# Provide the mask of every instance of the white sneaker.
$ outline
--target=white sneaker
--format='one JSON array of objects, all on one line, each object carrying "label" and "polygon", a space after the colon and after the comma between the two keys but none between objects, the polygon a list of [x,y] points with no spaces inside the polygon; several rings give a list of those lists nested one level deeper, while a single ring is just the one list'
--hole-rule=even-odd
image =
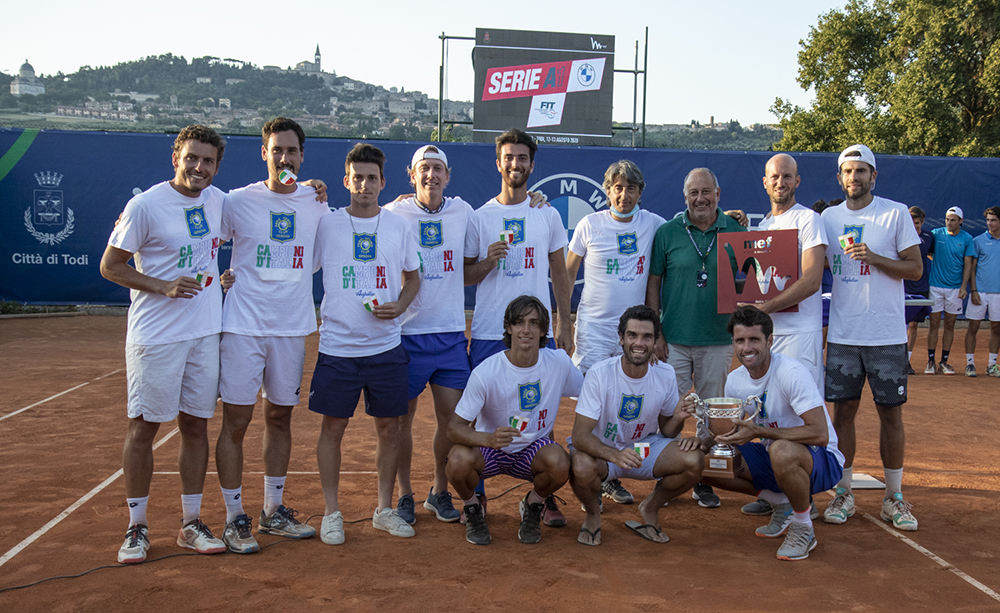
[{"label": "white sneaker", "polygon": [[322,522],[320,535],[323,542],[329,545],[339,545],[345,543],[345,536],[343,524],[343,517],[341,511],[335,511],[334,513],[324,516]]},{"label": "white sneaker", "polygon": [[146,560],[148,550],[150,545],[148,538],[148,529],[145,525],[137,524],[130,526],[126,534],[125,539],[119,551],[117,559],[119,563],[126,564],[133,564],[140,563]]},{"label": "white sneaker", "polygon": [[912,505],[904,500],[901,493],[896,492],[889,498],[884,499],[882,504],[881,517],[883,520],[890,521],[896,529],[904,531],[916,531],[918,527],[918,522],[911,512]]},{"label": "white sneaker", "polygon": [[824,522],[834,524],[844,524],[848,518],[855,514],[855,506],[853,493],[848,491],[842,487],[835,488],[835,498],[829,503],[828,507],[824,512]]},{"label": "white sneaker", "polygon": [[388,508],[380,511],[376,510],[373,516],[373,527],[376,529],[389,532],[392,536],[407,538],[415,536],[415,532],[413,528],[404,521],[395,508]]},{"label": "white sneaker", "polygon": [[178,535],[177,544],[182,547],[193,549],[201,554],[215,554],[227,552],[227,546],[223,541],[215,537],[210,530],[199,518],[190,522],[181,528]]}]

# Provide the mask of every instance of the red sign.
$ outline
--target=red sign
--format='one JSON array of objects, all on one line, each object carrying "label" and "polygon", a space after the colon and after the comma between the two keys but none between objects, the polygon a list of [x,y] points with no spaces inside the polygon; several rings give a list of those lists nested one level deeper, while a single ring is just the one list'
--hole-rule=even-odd
[{"label": "red sign", "polygon": [[572,61],[546,63],[492,68],[487,71],[486,80],[482,96],[483,101],[534,96],[543,94],[566,93]]},{"label": "red sign", "polygon": [[[775,298],[800,277],[797,229],[759,231],[718,234],[718,313],[733,313],[738,303],[759,304]],[[797,304],[781,312],[798,312]]]}]

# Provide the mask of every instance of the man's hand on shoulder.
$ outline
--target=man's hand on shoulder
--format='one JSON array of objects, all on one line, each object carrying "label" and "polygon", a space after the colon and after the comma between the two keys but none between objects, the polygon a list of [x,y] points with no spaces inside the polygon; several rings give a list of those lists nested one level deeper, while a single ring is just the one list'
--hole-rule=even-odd
[{"label": "man's hand on shoulder", "polygon": [[328,199],[327,192],[327,186],[324,181],[317,179],[311,179],[306,181],[300,182],[300,185],[314,188],[316,196],[316,201],[326,203]]}]

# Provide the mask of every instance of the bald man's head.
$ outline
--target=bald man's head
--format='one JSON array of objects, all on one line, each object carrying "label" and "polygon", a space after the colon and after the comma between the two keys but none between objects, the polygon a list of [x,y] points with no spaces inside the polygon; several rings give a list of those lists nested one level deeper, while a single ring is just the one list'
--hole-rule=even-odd
[{"label": "bald man's head", "polygon": [[784,208],[789,207],[795,203],[795,192],[800,183],[800,178],[797,171],[797,164],[791,156],[786,154],[777,154],[769,159],[765,167],[765,174],[763,178],[763,184],[772,204]]}]

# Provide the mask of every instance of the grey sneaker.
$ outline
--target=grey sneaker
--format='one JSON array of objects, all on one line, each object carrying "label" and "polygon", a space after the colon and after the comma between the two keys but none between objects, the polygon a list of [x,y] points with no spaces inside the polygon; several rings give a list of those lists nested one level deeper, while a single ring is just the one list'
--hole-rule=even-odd
[{"label": "grey sneaker", "polygon": [[790,503],[782,503],[784,504],[772,505],[773,509],[770,521],[767,525],[758,527],[755,532],[758,537],[769,538],[775,538],[784,534],[791,522],[792,507]]},{"label": "grey sneaker", "polygon": [[199,553],[204,554],[213,554],[224,553],[227,549],[225,543],[221,540],[215,537],[207,526],[196,518],[181,528],[178,535],[177,544],[182,547],[193,549]]},{"label": "grey sneaker", "polygon": [[398,498],[396,510],[398,514],[406,523],[410,525],[414,524],[416,520],[415,511],[415,504],[413,494],[411,493],[406,495],[402,495]]},{"label": "grey sneaker", "polygon": [[987,375],[993,377],[1000,377],[1000,365],[995,364],[988,367],[987,371]]},{"label": "grey sneaker", "polygon": [[258,533],[282,536],[294,539],[304,539],[313,537],[316,532],[315,528],[299,521],[295,517],[299,512],[282,505],[268,517],[262,509],[258,529]]},{"label": "grey sneaker", "polygon": [[541,521],[543,513],[545,510],[545,503],[529,503],[527,494],[519,503],[519,508],[521,520],[518,532],[518,537],[521,543],[528,544],[534,544],[540,542],[541,532]]},{"label": "grey sneaker", "polygon": [[716,508],[720,506],[721,502],[711,486],[699,483],[694,486],[692,492],[692,496],[702,508]]},{"label": "grey sneaker", "polygon": [[376,511],[373,516],[373,528],[388,532],[394,536],[408,538],[415,536],[415,530],[400,517],[396,509],[388,508],[381,511]]},{"label": "grey sneaker", "polygon": [[489,545],[491,541],[491,536],[481,505],[477,504],[473,505],[465,505],[463,514],[466,518],[466,538],[469,543],[476,545]]},{"label": "grey sneaker", "polygon": [[229,551],[238,554],[247,554],[259,551],[259,546],[252,534],[251,530],[252,526],[251,519],[245,514],[240,514],[231,522],[226,525],[223,536],[223,541],[226,545]]},{"label": "grey sneaker", "polygon": [[967,364],[965,371],[965,375],[968,377],[977,377],[976,369],[974,364]]},{"label": "grey sneaker", "polygon": [[778,549],[776,557],[781,560],[792,561],[804,559],[808,557],[809,553],[816,547],[817,543],[814,532],[813,526],[800,523],[793,523],[788,527],[786,537],[780,548]]},{"label": "grey sneaker", "polygon": [[126,532],[125,539],[119,550],[117,559],[119,563],[126,564],[136,564],[145,561],[150,544],[148,538],[148,530],[147,526],[140,524],[133,524]]},{"label": "grey sneaker", "polygon": [[446,490],[438,494],[433,494],[433,486],[423,504],[424,508],[435,513],[437,519],[442,522],[451,523],[459,520],[461,513],[453,506],[451,493]]},{"label": "grey sneaker", "polygon": [[741,509],[741,513],[752,516],[766,516],[771,514],[773,509],[771,503],[758,497],[754,502],[746,504]]},{"label": "grey sneaker", "polygon": [[848,518],[854,515],[855,511],[855,506],[853,493],[849,492],[844,487],[837,487],[835,490],[835,497],[829,504],[827,508],[824,512],[824,522],[834,524],[842,524],[846,522]]},{"label": "grey sneaker", "polygon": [[601,489],[602,491],[602,496],[608,498],[613,501],[620,504],[632,504],[634,501],[634,497],[627,489],[623,487],[619,479],[614,479],[602,483]]}]

